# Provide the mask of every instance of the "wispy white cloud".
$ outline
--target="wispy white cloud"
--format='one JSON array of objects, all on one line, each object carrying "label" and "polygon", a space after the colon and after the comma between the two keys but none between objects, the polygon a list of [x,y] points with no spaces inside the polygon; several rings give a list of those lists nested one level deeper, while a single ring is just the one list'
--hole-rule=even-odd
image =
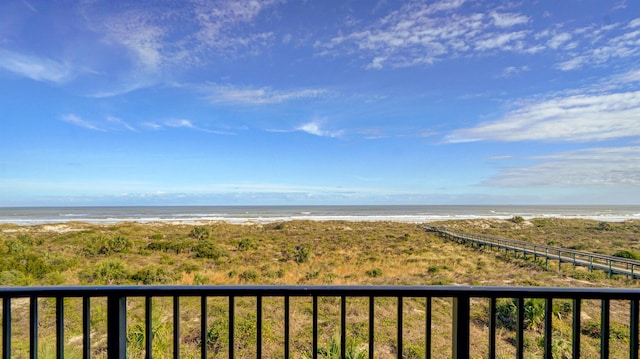
[{"label": "wispy white cloud", "polygon": [[510,66],[504,69],[503,70],[499,76],[500,77],[507,78],[512,77],[524,72],[530,71],[530,70],[529,66],[524,65],[522,66]]},{"label": "wispy white cloud", "polygon": [[345,133],[341,130],[333,131],[327,130],[322,127],[322,120],[313,120],[306,123],[296,128],[297,131],[301,131],[313,135],[323,137],[329,137],[333,138],[340,137]]},{"label": "wispy white cloud", "polygon": [[92,122],[84,119],[74,114],[65,114],[60,117],[62,121],[66,122],[79,127],[91,130],[98,131],[104,131],[106,130],[98,126]]},{"label": "wispy white cloud", "polygon": [[547,41],[547,45],[551,48],[553,49],[557,49],[568,41],[572,39],[572,35],[566,32],[561,32],[563,33],[556,34],[552,36],[552,38]]},{"label": "wispy white cloud", "polygon": [[136,128],[135,128],[123,120],[117,117],[111,116],[107,116],[107,119],[106,117],[107,122],[126,129],[133,132],[137,132]]},{"label": "wispy white cloud", "polygon": [[351,33],[338,35],[325,42],[317,42],[315,46],[323,54],[355,54],[371,59],[366,67],[377,69],[387,66],[394,67],[403,67],[430,64],[448,58],[452,58],[473,53],[481,53],[494,50],[506,51],[529,52],[535,51],[536,46],[525,41],[530,31],[522,28],[530,22],[529,17],[520,13],[492,10],[487,14],[480,12],[468,12],[454,11],[465,5],[465,1],[441,1],[433,3],[409,2],[376,22]]},{"label": "wispy white cloud", "polygon": [[531,20],[528,16],[517,13],[500,13],[495,11],[491,11],[490,15],[493,20],[494,25],[500,28],[504,28],[511,27],[517,25],[527,24]]},{"label": "wispy white cloud", "polygon": [[[555,35],[548,42],[549,46],[553,48],[561,48],[561,44],[567,44],[566,51],[563,55],[564,59],[555,66],[562,71],[570,71],[579,69],[585,66],[598,66],[613,60],[627,59],[634,60],[640,57],[640,29],[636,25],[639,19],[635,19],[625,23],[617,23],[601,27],[592,26],[585,28],[575,29],[572,33],[566,32]],[[567,42],[570,38],[572,42]]]},{"label": "wispy white cloud", "polygon": [[[492,141],[549,141],[572,142],[603,141],[612,139],[636,137],[640,136],[640,91],[635,89],[625,90],[627,83],[640,80],[640,76],[634,70],[624,75],[615,76],[604,80],[599,84],[587,88],[571,90],[552,94],[545,98],[522,101],[518,108],[508,113],[498,120],[478,125],[474,127],[455,130],[444,139],[449,142]],[[625,81],[611,82],[618,77],[625,78]]]},{"label": "wispy white cloud", "polygon": [[307,98],[316,98],[325,95],[328,91],[321,89],[302,89],[286,91],[281,91],[268,88],[245,88],[226,85],[211,85],[203,88],[203,91],[207,93],[207,99],[213,103],[248,105],[257,105],[272,104]]},{"label": "wispy white cloud", "polygon": [[409,2],[376,21],[364,24],[352,32],[341,33],[326,41],[317,41],[315,47],[320,55],[356,56],[364,60],[366,68],[373,69],[431,65],[439,61],[461,57],[482,56],[507,52],[525,54],[534,54],[544,52],[553,52],[557,54],[556,68],[565,71],[574,70],[589,65],[601,65],[612,59],[632,59],[640,57],[640,19],[600,26],[594,25],[570,28],[569,24],[555,25],[546,29],[540,29],[529,16],[515,10],[521,5],[511,4],[508,9],[492,8],[488,4],[474,3],[472,7],[468,2],[435,2],[431,3],[421,2]]},{"label": "wispy white cloud", "polygon": [[537,162],[533,165],[507,168],[485,182],[485,185],[504,187],[557,186],[564,187],[569,186],[573,187],[580,186],[631,186],[636,187],[640,186],[640,146],[610,148],[600,147],[560,153],[551,155],[534,157],[530,159]]},{"label": "wispy white cloud", "polygon": [[105,89],[94,92],[93,97],[108,97],[122,94],[169,80],[173,74],[178,73],[185,68],[210,65],[221,58],[248,56],[260,53],[262,49],[275,41],[274,33],[258,31],[253,27],[246,25],[252,22],[266,10],[281,2],[280,0],[192,0],[179,3],[179,7],[172,3],[158,3],[151,7],[143,2],[132,2],[116,7],[110,2],[99,2],[91,1],[83,2],[78,8],[90,29],[98,36],[100,48],[116,59],[96,63],[96,73],[110,72],[106,64],[115,61],[126,66],[119,66],[117,77],[119,81],[112,89]]},{"label": "wispy white cloud", "polygon": [[145,122],[141,125],[148,129],[152,130],[175,129],[185,129],[219,135],[229,135],[233,134],[232,132],[219,130],[213,130],[197,125],[190,120],[186,119],[167,119],[160,121],[151,121]]},{"label": "wispy white cloud", "polygon": [[0,68],[18,75],[29,78],[33,80],[53,83],[62,84],[72,79],[75,75],[70,66],[60,62],[51,59],[28,55],[6,50],[0,49]]}]

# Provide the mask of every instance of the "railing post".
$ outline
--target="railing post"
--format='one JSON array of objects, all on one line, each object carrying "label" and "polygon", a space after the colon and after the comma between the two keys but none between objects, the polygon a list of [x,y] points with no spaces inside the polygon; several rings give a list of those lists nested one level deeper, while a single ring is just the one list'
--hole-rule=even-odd
[{"label": "railing post", "polygon": [[549,298],[545,298],[545,311],[544,326],[545,326],[544,333],[544,355],[545,359],[552,359],[552,336],[553,332],[552,317],[552,309],[553,303],[551,297],[547,297]]},{"label": "railing post", "polygon": [[90,336],[91,328],[91,318],[90,307],[91,309],[90,301],[90,297],[86,296],[82,298],[82,320],[83,342],[83,350],[82,348],[83,355],[83,359],[89,359],[91,351],[91,340]]},{"label": "railing post", "polygon": [[432,330],[432,298],[427,296],[426,301],[426,309],[425,326],[426,324],[425,333],[425,359],[431,359],[431,352]]},{"label": "railing post", "polygon": [[56,359],[64,359],[64,297],[56,297]]},{"label": "railing post", "polygon": [[180,312],[180,298],[178,295],[174,295],[173,300],[173,352],[174,358],[179,358],[180,354]]},{"label": "railing post", "polygon": [[341,321],[340,326],[340,358],[346,358],[346,296],[342,295],[341,298],[340,321]]},{"label": "railing post", "polygon": [[200,299],[201,299],[201,329],[201,358],[206,359],[208,356],[207,350],[208,340],[208,314],[207,301],[207,297],[203,295]]},{"label": "railing post", "polygon": [[470,343],[469,339],[470,331],[469,323],[470,319],[470,296],[461,295],[453,298],[453,328],[452,339],[452,359],[469,359],[469,355]]},{"label": "railing post", "polygon": [[107,300],[107,347],[108,358],[125,359],[126,357],[126,296],[110,295]]},{"label": "railing post", "polygon": [[609,316],[610,312],[610,302],[609,298],[602,299],[601,318],[601,348],[600,353],[602,359],[606,359],[610,357],[609,356],[610,320]]},{"label": "railing post", "polygon": [[516,327],[517,325],[516,332],[516,359],[524,359],[524,298],[520,297],[517,300],[517,318],[516,323],[517,321]]},{"label": "railing post", "polygon": [[11,297],[3,297],[3,304],[2,335],[3,348],[2,351],[2,359],[10,359],[11,355]]},{"label": "railing post", "polygon": [[38,328],[39,324],[38,311],[38,298],[33,295],[30,299],[30,359],[37,359],[38,353],[37,349],[38,347]]},{"label": "railing post", "polygon": [[289,359],[290,341],[289,334],[290,336],[290,320],[289,316],[290,306],[290,298],[287,294],[284,299],[284,359]]},{"label": "railing post", "polygon": [[497,299],[491,296],[489,306],[489,358],[495,358],[496,348],[496,303]]},{"label": "railing post", "polygon": [[145,359],[152,359],[153,355],[152,353],[153,349],[153,318],[152,320],[153,314],[153,301],[151,296],[146,296],[145,299]]},{"label": "railing post", "polygon": [[630,353],[629,357],[632,359],[638,359],[638,346],[639,342],[638,335],[638,321],[640,316],[639,309],[639,303],[638,299],[632,299],[630,305]]},{"label": "railing post", "polygon": [[581,298],[573,298],[573,307],[572,340],[572,359],[579,359],[580,357],[581,321]]},{"label": "railing post", "polygon": [[375,300],[374,296],[370,296],[369,299],[369,341],[368,349],[369,353],[369,359],[374,359],[374,351],[375,329],[375,324],[374,320],[375,308]]},{"label": "railing post", "polygon": [[228,324],[228,350],[229,358],[235,358],[235,337],[234,333],[235,323],[235,298],[232,294],[228,298],[228,309],[229,313]]},{"label": "railing post", "polygon": [[403,359],[403,297],[398,297],[397,302],[397,359]]}]

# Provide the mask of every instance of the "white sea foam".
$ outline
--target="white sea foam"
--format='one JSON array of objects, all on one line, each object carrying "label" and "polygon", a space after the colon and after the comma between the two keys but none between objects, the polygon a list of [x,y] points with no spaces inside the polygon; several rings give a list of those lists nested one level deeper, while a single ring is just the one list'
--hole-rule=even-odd
[{"label": "white sea foam", "polygon": [[295,220],[328,221],[387,221],[413,223],[419,223],[448,220],[479,219],[507,219],[518,215],[526,219],[537,218],[580,218],[604,221],[622,221],[640,218],[639,206],[236,206],[202,206],[190,207],[104,207],[12,208],[0,208],[0,223],[11,223],[21,225],[27,225],[51,223],[79,222],[98,223],[138,222],[142,223],[157,222],[178,222],[187,223],[213,221],[222,221],[232,223],[268,223]]}]

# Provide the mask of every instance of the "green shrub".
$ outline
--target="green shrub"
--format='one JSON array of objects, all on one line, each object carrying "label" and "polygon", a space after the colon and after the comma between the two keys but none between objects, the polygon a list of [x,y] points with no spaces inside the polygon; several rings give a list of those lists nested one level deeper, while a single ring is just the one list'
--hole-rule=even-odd
[{"label": "green shrub", "polygon": [[[539,298],[529,298],[524,300],[524,324],[527,329],[539,329],[544,321],[545,301]],[[516,327],[517,315],[517,298],[512,298],[508,299],[504,298],[497,301],[496,306],[497,324],[510,330],[514,330]]]},{"label": "green shrub", "polygon": [[521,216],[514,216],[508,220],[514,223],[517,224],[523,223],[526,220]]},{"label": "green shrub", "polygon": [[239,251],[246,251],[248,250],[257,248],[257,246],[255,242],[251,239],[249,238],[245,238],[240,240],[237,247]]},{"label": "green shrub", "polygon": [[16,270],[20,271],[27,275],[31,276],[36,279],[42,279],[45,275],[53,270],[50,264],[43,257],[33,253],[24,253],[14,258],[11,263],[11,267]]},{"label": "green shrub", "polygon": [[86,246],[84,250],[87,255],[110,255],[110,254],[127,252],[132,246],[132,242],[128,238],[121,236],[116,236],[111,238],[99,237],[94,239]]},{"label": "green shrub", "polygon": [[194,257],[199,258],[203,258],[216,260],[223,256],[224,252],[218,248],[212,241],[206,241],[201,243],[197,243],[193,248]]},{"label": "green shrub", "polygon": [[146,248],[153,251],[174,252],[177,254],[184,253],[191,251],[194,244],[192,241],[156,241],[148,244]]},{"label": "green shrub", "polygon": [[613,228],[611,224],[603,221],[604,222],[599,222],[597,229],[601,231],[609,231],[613,230]]},{"label": "green shrub", "polygon": [[0,285],[4,286],[19,285],[27,285],[28,280],[22,272],[15,270],[4,271],[0,272]]},{"label": "green shrub", "polygon": [[239,278],[244,281],[251,282],[257,281],[259,277],[259,273],[254,270],[247,270],[240,273]]},{"label": "green shrub", "polygon": [[102,262],[92,268],[89,268],[79,273],[80,279],[85,282],[111,285],[112,284],[122,284],[130,278],[130,274],[123,261],[115,260],[111,260]]},{"label": "green shrub", "polygon": [[612,256],[623,258],[636,260],[640,260],[640,254],[639,254],[636,252],[631,251],[627,250],[622,250],[617,252]]},{"label": "green shrub", "polygon": [[308,247],[303,244],[299,244],[301,245],[296,246],[293,254],[293,258],[296,263],[303,263],[308,261],[310,255],[310,251]]},{"label": "green shrub", "polygon": [[160,283],[170,283],[176,280],[176,275],[168,270],[163,268],[153,267],[148,267],[139,270],[131,276],[131,279],[136,282],[146,285]]},{"label": "green shrub", "polygon": [[188,236],[197,240],[205,240],[209,238],[210,234],[210,232],[208,228],[203,226],[195,226],[190,232]]},{"label": "green shrub", "polygon": [[371,277],[378,277],[382,275],[382,270],[379,268],[373,268],[375,269],[368,270],[364,273],[368,276]]}]

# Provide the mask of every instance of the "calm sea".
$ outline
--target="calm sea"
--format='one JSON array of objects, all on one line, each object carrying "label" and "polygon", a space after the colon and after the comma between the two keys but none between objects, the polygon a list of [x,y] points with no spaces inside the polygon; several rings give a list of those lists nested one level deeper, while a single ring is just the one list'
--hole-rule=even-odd
[{"label": "calm sea", "polygon": [[640,206],[533,206],[477,205],[388,206],[375,206],[150,206],[138,207],[134,206],[122,207],[28,207],[18,208],[0,207],[0,223],[10,223],[24,225],[51,223],[61,223],[74,221],[94,223],[143,222],[184,222],[207,221],[224,221],[232,223],[244,223],[248,222],[263,223],[285,221],[299,219],[320,221],[327,220],[368,221],[391,221],[417,223],[444,220],[489,218],[506,219],[516,215],[527,219],[543,217],[574,218],[594,219],[604,221],[621,221],[640,218]]}]

